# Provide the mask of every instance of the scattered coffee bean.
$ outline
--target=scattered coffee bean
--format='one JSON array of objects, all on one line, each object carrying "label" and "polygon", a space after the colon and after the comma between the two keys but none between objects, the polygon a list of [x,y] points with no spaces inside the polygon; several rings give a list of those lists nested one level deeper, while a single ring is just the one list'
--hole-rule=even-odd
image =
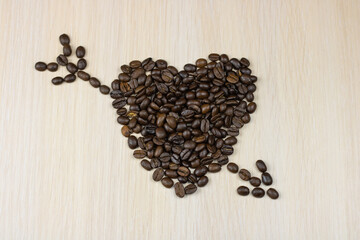
[{"label": "scattered coffee bean", "polygon": [[249,195],[250,192],[248,187],[244,186],[241,186],[237,188],[237,193],[242,196],[246,196]]},{"label": "scattered coffee bean", "polygon": [[67,57],[62,54],[60,54],[57,58],[57,60],[56,58],[58,64],[62,66],[66,66],[68,64],[68,60]]},{"label": "scattered coffee bean", "polygon": [[79,59],[77,63],[77,65],[78,69],[83,70],[86,68],[87,64],[86,60],[84,59]]},{"label": "scattered coffee bean", "polygon": [[164,187],[169,188],[171,188],[174,184],[173,180],[172,179],[168,177],[164,177],[161,181],[161,183],[162,183]]},{"label": "scattered coffee bean", "polygon": [[261,185],[261,180],[259,178],[255,177],[251,177],[249,181],[251,185],[257,187]]},{"label": "scattered coffee bean", "polygon": [[35,69],[38,71],[45,71],[47,68],[47,64],[43,62],[37,62],[35,65]]},{"label": "scattered coffee bean", "polygon": [[273,188],[269,188],[267,191],[267,195],[271,198],[273,199],[277,199],[279,196],[278,191]]},{"label": "scattered coffee bean", "polygon": [[233,173],[237,173],[239,170],[239,168],[237,164],[231,162],[231,163],[228,164],[227,167],[228,170]]},{"label": "scattered coffee bean", "polygon": [[100,81],[96,78],[92,77],[89,79],[89,82],[91,85],[92,86],[95,88],[99,88],[101,85]]},{"label": "scattered coffee bean", "polygon": [[252,191],[252,195],[257,198],[261,198],[265,195],[265,191],[261,188],[256,187],[256,189],[255,187]]},{"label": "scattered coffee bean", "polygon": [[70,74],[66,75],[64,79],[66,81],[64,82],[70,83],[75,81],[76,80],[76,76],[73,74]]},{"label": "scattered coffee bean", "polygon": [[65,80],[61,77],[56,77],[52,79],[52,83],[55,85],[59,85],[63,83],[64,81]]},{"label": "scattered coffee bean", "polygon": [[259,171],[261,172],[265,172],[267,171],[267,167],[265,163],[263,163],[265,162],[261,160],[257,160],[256,163],[256,165]]},{"label": "scattered coffee bean", "polygon": [[83,58],[85,55],[85,48],[83,46],[79,46],[78,48],[77,46],[76,52],[76,56],[79,58]]},{"label": "scattered coffee bean", "polygon": [[109,94],[110,90],[110,88],[108,86],[102,85],[101,84],[100,88],[99,88],[101,93],[104,94]]},{"label": "scattered coffee bean", "polygon": [[262,182],[266,185],[271,185],[273,181],[271,175],[267,172],[263,172],[261,178],[262,176]]},{"label": "scattered coffee bean", "polygon": [[77,66],[76,65],[72,63],[68,63],[66,66],[67,70],[71,73],[73,74],[77,72],[78,70]]},{"label": "scattered coffee bean", "polygon": [[211,163],[210,165],[209,163],[208,170],[210,172],[215,173],[220,171],[221,169],[221,165],[217,163]]},{"label": "scattered coffee bean", "polygon": [[90,75],[87,73],[83,71],[78,71],[77,74],[77,76],[81,79],[85,81],[88,81],[90,79]]},{"label": "scattered coffee bean", "polygon": [[62,46],[63,45],[70,44],[70,39],[68,35],[67,34],[63,34],[59,36],[59,40]]},{"label": "scattered coffee bean", "polygon": [[176,195],[181,198],[183,198],[185,195],[185,190],[183,184],[182,184],[179,182],[177,182],[174,186]]},{"label": "scattered coffee bean", "polygon": [[141,166],[145,169],[149,171],[153,168],[152,167],[149,161],[145,159],[141,161]]},{"label": "scattered coffee bean", "polygon": [[250,172],[249,171],[245,169],[241,169],[239,173],[240,178],[245,181],[246,181],[250,180],[251,176]]},{"label": "scattered coffee bean", "polygon": [[208,181],[208,177],[207,176],[204,176],[200,177],[197,183],[199,187],[205,187],[203,186],[207,185]]},{"label": "scattered coffee bean", "polygon": [[163,169],[162,168],[158,168],[153,172],[153,176],[152,177],[154,181],[159,181],[164,177],[165,173]]},{"label": "scattered coffee bean", "polygon": [[138,144],[137,138],[134,136],[129,136],[128,139],[128,145],[130,149],[134,149],[137,148]]},{"label": "scattered coffee bean", "polygon": [[52,72],[54,72],[58,70],[58,64],[54,62],[51,62],[53,63],[49,63],[47,66],[47,69]]},{"label": "scattered coffee bean", "polygon": [[187,185],[184,189],[186,194],[188,195],[193,193],[196,192],[197,188],[194,184],[191,184]]},{"label": "scattered coffee bean", "polygon": [[66,56],[70,56],[72,52],[71,46],[68,44],[64,44],[63,47],[63,55]]},{"label": "scattered coffee bean", "polygon": [[142,150],[135,150],[133,154],[134,157],[138,159],[142,159],[142,158],[146,157],[146,151]]}]

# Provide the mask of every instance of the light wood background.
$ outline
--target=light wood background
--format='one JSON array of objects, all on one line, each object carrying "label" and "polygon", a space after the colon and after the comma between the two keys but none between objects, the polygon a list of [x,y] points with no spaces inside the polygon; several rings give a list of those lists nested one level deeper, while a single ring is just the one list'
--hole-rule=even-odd
[{"label": "light wood background", "polygon": [[[0,0],[0,239],[242,239],[360,239],[360,78],[360,2],[355,0],[263,1],[80,1]],[[62,51],[57,37],[64,32],[70,34],[73,45],[83,45],[87,48],[88,71],[108,85],[117,76],[121,65],[135,59],[143,59],[149,56],[165,59],[178,68],[212,52],[226,53],[233,57],[247,57],[251,60],[253,72],[259,77],[256,99],[258,109],[247,126],[243,128],[231,160],[257,174],[254,163],[258,159],[265,159],[281,197],[278,201],[237,196],[236,189],[242,182],[237,175],[230,174],[227,170],[211,175],[209,185],[191,196],[181,199],[176,198],[174,192],[151,180],[151,173],[144,171],[133,157],[121,132],[110,99],[80,80],[72,84],[53,86],[49,81],[59,73],[64,75],[65,71],[40,73],[34,70],[35,61],[51,62]]]}]

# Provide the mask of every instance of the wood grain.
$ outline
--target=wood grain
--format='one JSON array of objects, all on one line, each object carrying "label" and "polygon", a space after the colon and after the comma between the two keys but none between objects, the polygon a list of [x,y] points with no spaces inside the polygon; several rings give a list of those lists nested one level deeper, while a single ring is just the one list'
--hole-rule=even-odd
[{"label": "wood grain", "polygon": [[[360,2],[355,0],[301,1],[174,1],[91,1],[1,0],[0,6],[0,239],[286,239],[360,239],[360,123],[360,67]],[[255,173],[255,159],[265,159],[281,196],[278,201],[237,196],[236,189],[242,182],[224,169],[218,174],[211,175],[209,185],[189,198],[177,199],[174,192],[151,180],[151,174],[143,170],[126,145],[126,140],[122,135],[109,97],[105,97],[82,81],[54,87],[50,82],[55,73],[34,71],[34,63],[39,60],[52,62],[61,50],[57,37],[64,32],[69,33],[73,45],[83,45],[87,48],[88,71],[108,85],[118,75],[121,65],[135,59],[143,59],[149,56],[165,59],[178,68],[212,52],[226,53],[233,57],[247,57],[251,60],[253,72],[259,77],[256,99],[259,106],[250,124],[243,128],[231,160]]]}]

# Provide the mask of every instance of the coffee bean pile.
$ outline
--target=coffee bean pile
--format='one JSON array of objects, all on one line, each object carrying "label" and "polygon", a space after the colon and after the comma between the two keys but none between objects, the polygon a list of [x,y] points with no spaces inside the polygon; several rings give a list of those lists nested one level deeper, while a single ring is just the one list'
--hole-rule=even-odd
[{"label": "coffee bean pile", "polygon": [[[258,198],[262,198],[265,194],[265,193],[264,189],[260,188],[261,183],[262,183],[267,186],[270,186],[273,182],[271,175],[267,172],[267,167],[263,160],[259,160],[257,161],[256,162],[256,166],[258,170],[262,173],[261,177],[261,181],[258,177],[251,176],[251,173],[246,169],[242,169],[238,172],[239,167],[234,163],[229,163],[227,166],[228,170],[233,173],[238,173],[241,179],[245,181],[249,181],[250,184],[255,187],[251,192],[254,197]],[[239,186],[237,189],[237,193],[242,196],[246,196],[249,195],[250,191],[248,187],[244,186]],[[269,197],[273,199],[277,199],[279,197],[279,193],[273,188],[269,188],[266,193]]]},{"label": "coffee bean pile", "polygon": [[[197,59],[195,64],[188,63],[179,71],[162,59],[156,60],[149,58],[142,61],[134,60],[128,64],[121,66],[121,72],[111,84],[111,89],[105,85],[101,85],[100,81],[82,70],[86,69],[85,49],[81,46],[76,49],[76,55],[79,59],[76,65],[68,61],[67,56],[71,55],[72,51],[69,37],[65,33],[59,37],[63,48],[63,54],[58,56],[57,61],[60,66],[64,66],[71,73],[64,78],[57,77],[52,80],[53,84],[58,85],[64,82],[72,82],[76,80],[75,72],[81,80],[88,81],[94,88],[99,88],[101,93],[108,94],[114,99],[112,104],[118,114],[117,122],[123,126],[121,132],[128,140],[129,148],[134,149],[133,156],[141,160],[140,165],[148,171],[154,170],[152,177],[154,181],[160,182],[167,188],[174,187],[176,196],[181,198],[197,191],[197,187],[204,187],[209,180],[206,174],[219,172],[229,161],[229,157],[234,151],[233,145],[237,143],[237,137],[241,128],[251,120],[250,114],[254,113],[257,107],[254,101],[255,84],[258,78],[251,73],[249,60],[245,58],[230,58],[225,54],[211,53],[207,59],[203,58]],[[48,70],[57,71],[57,63],[49,63],[37,62],[35,68],[40,71]],[[238,166],[229,163],[228,170],[238,172]],[[258,184],[260,180],[252,179],[253,184]]]}]

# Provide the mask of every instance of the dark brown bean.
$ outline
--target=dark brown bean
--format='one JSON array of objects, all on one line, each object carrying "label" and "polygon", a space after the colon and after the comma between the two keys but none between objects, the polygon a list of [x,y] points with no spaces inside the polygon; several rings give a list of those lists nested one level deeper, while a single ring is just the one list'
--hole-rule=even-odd
[{"label": "dark brown bean", "polygon": [[66,68],[69,72],[73,74],[77,72],[78,69],[76,65],[72,63],[68,63],[66,66]]},{"label": "dark brown bean", "polygon": [[174,184],[173,180],[172,179],[168,177],[164,177],[161,181],[161,183],[162,183],[164,187],[169,188],[171,188]]},{"label": "dark brown bean", "polygon": [[84,57],[86,52],[84,47],[83,46],[79,46],[78,48],[77,46],[76,52],[76,56],[79,58],[83,58]]},{"label": "dark brown bean", "polygon": [[256,187],[256,189],[255,187],[252,191],[252,195],[257,198],[261,198],[265,195],[265,191],[261,188]]},{"label": "dark brown bean", "polygon": [[59,85],[63,83],[64,81],[65,80],[61,77],[56,77],[52,79],[52,83],[55,85]]},{"label": "dark brown bean", "polygon": [[67,57],[62,54],[60,54],[57,58],[57,60],[56,58],[58,64],[62,66],[66,66],[68,64],[68,60]]},{"label": "dark brown bean", "polygon": [[251,175],[249,171],[245,169],[241,169],[239,172],[239,175],[242,180],[247,181],[251,178]]},{"label": "dark brown bean", "polygon": [[185,195],[185,190],[183,184],[182,184],[179,182],[177,182],[174,186],[176,195],[181,198],[183,198]]},{"label": "dark brown bean", "polygon": [[134,136],[129,136],[128,141],[128,145],[130,149],[134,149],[138,147],[138,142],[136,137]]},{"label": "dark brown bean", "polygon": [[190,170],[186,167],[182,166],[178,168],[177,171],[178,175],[185,177],[189,176],[190,172]]},{"label": "dark brown bean", "polygon": [[211,163],[210,165],[209,163],[208,170],[210,172],[215,173],[221,171],[221,165],[217,163]]},{"label": "dark brown bean", "polygon": [[263,172],[261,178],[262,178],[262,182],[266,185],[271,185],[273,181],[271,175],[267,172]]},{"label": "dark brown bean", "polygon": [[199,187],[205,187],[203,186],[207,185],[208,181],[208,177],[207,176],[204,176],[200,177],[197,183]]},{"label": "dark brown bean", "polygon": [[78,69],[83,70],[86,68],[87,64],[86,60],[84,59],[79,59],[77,63],[77,65]]},{"label": "dark brown bean", "polygon": [[68,35],[66,34],[62,34],[59,36],[59,40],[62,46],[63,45],[70,44],[70,39]]},{"label": "dark brown bean", "polygon": [[52,63],[47,64],[47,70],[52,71],[50,72],[54,72],[58,70],[58,64],[54,62],[50,62]]},{"label": "dark brown bean", "polygon": [[47,68],[47,64],[43,62],[37,62],[35,65],[35,69],[38,71],[45,71]]},{"label": "dark brown bean", "polygon": [[83,71],[78,71],[77,74],[77,76],[81,79],[85,81],[88,81],[90,79],[90,75],[87,73]]},{"label": "dark brown bean", "polygon": [[257,187],[261,185],[261,180],[259,178],[255,177],[251,177],[249,181],[251,185]]},{"label": "dark brown bean", "polygon": [[228,164],[227,167],[228,170],[233,173],[237,173],[239,170],[239,169],[238,165],[232,162]]},{"label": "dark brown bean", "polygon": [[149,171],[152,170],[152,167],[149,161],[145,159],[140,162],[140,163],[143,168]]},{"label": "dark brown bean", "polygon": [[76,76],[73,74],[69,74],[65,76],[64,81],[68,83],[74,82],[76,80]]},{"label": "dark brown bean", "polygon": [[244,186],[241,186],[237,188],[237,193],[242,196],[246,196],[249,195],[250,192],[248,187]]},{"label": "dark brown bean", "polygon": [[197,191],[197,187],[193,184],[190,184],[188,185],[184,188],[185,192],[187,195],[192,194]]},{"label": "dark brown bean", "polygon": [[66,56],[70,56],[72,54],[72,50],[70,45],[68,44],[64,44],[63,47],[63,55]]},{"label": "dark brown bean", "polygon": [[108,86],[102,85],[101,84],[100,88],[99,88],[101,93],[107,95],[105,94],[109,94],[110,90],[110,88]]},{"label": "dark brown bean", "polygon": [[89,79],[89,82],[91,85],[92,86],[95,88],[99,88],[101,85],[100,81],[96,78],[92,77]]},{"label": "dark brown bean", "polygon": [[146,151],[142,150],[136,150],[133,152],[133,156],[138,159],[142,159],[142,158],[146,157]]},{"label": "dark brown bean", "polygon": [[279,193],[273,188],[269,188],[267,191],[267,195],[271,198],[273,199],[277,199],[279,197]]},{"label": "dark brown bean", "polygon": [[259,171],[261,172],[265,172],[267,171],[267,167],[263,160],[257,160],[256,163],[256,165]]},{"label": "dark brown bean", "polygon": [[157,168],[153,173],[152,177],[154,181],[159,181],[164,177],[165,173],[163,169],[161,168]]}]

